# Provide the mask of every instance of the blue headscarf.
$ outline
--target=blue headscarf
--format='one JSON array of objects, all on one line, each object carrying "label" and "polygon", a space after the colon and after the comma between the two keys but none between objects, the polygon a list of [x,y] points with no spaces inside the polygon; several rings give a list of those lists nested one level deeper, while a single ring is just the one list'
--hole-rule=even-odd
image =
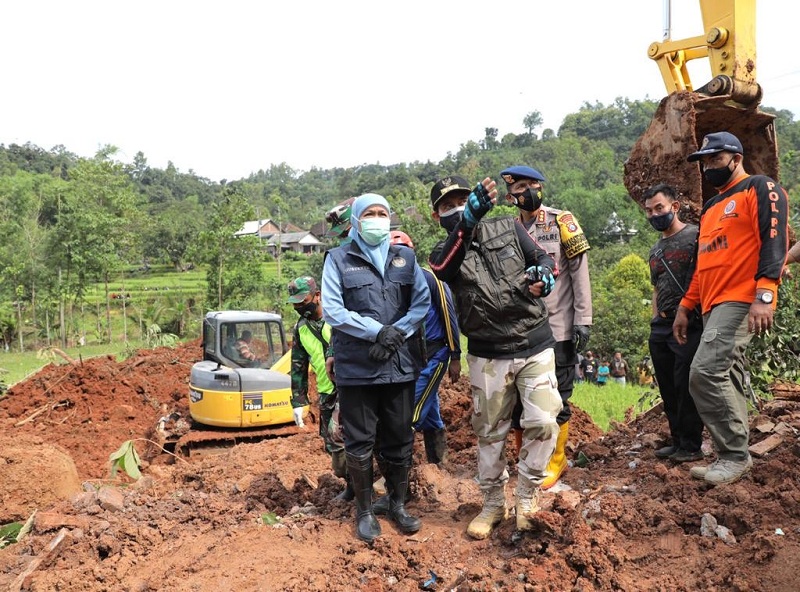
[{"label": "blue headscarf", "polygon": [[374,246],[370,245],[363,240],[358,231],[360,228],[359,217],[370,207],[376,205],[384,207],[391,217],[391,209],[388,202],[384,197],[377,194],[368,193],[357,198],[352,204],[350,237],[356,243],[382,276],[388,254],[389,244],[388,238],[379,244]]}]

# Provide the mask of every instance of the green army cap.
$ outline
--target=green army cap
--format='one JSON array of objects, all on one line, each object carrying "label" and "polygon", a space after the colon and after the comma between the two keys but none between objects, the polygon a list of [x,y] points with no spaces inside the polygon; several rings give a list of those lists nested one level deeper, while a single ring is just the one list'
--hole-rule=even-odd
[{"label": "green army cap", "polygon": [[294,304],[302,302],[310,294],[315,294],[318,290],[317,284],[313,277],[307,276],[303,276],[291,281],[288,285],[288,291],[289,295],[288,302]]}]

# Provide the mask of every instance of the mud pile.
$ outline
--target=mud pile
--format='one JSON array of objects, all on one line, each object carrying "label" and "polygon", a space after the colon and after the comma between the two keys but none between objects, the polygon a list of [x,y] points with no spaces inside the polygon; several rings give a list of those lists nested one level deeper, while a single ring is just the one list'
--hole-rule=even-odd
[{"label": "mud pile", "polygon": [[[164,454],[143,463],[143,478],[134,484],[124,475],[108,482],[108,457],[125,439],[146,438],[164,408],[183,403],[188,374],[198,344],[173,350],[144,351],[120,364],[107,357],[72,366],[51,366],[14,388],[0,402],[0,455],[13,442],[56,446],[73,458],[84,489],[65,500],[39,504],[31,535],[0,551],[0,590],[116,591],[397,590],[795,590],[800,558],[800,395],[790,384],[752,420],[752,442],[766,449],[755,461],[752,473],[738,483],[714,488],[689,477],[689,467],[656,460],[652,454],[667,436],[666,423],[657,408],[604,434],[577,408],[571,426],[570,457],[587,463],[568,469],[560,486],[543,495],[535,531],[519,535],[509,518],[485,541],[471,541],[464,533],[469,520],[480,510],[481,498],[475,482],[475,446],[469,421],[470,399],[468,379],[442,387],[442,412],[448,427],[449,457],[442,467],[425,464],[421,438],[416,443],[410,510],[422,517],[423,529],[409,538],[381,517],[383,536],[370,548],[353,537],[353,505],[331,501],[344,484],[332,476],[315,424],[298,435],[238,446],[216,455],[178,461]],[[507,502],[513,507],[514,468],[511,462]],[[27,516],[10,516],[4,506],[0,523]],[[24,483],[15,482],[9,489],[25,492]]]}]

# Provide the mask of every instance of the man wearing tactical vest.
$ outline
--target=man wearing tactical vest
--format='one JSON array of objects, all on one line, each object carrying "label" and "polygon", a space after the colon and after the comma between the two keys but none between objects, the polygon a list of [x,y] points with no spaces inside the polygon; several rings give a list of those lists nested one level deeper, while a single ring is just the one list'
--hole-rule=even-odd
[{"label": "man wearing tactical vest", "polygon": [[331,338],[331,328],[322,318],[321,296],[315,279],[307,275],[292,280],[288,285],[289,301],[300,317],[294,328],[291,365],[292,404],[295,422],[300,428],[304,425],[302,415],[303,407],[309,404],[308,391],[308,373],[310,365],[316,377],[320,412],[319,431],[324,443],[326,452],[331,455],[332,471],[335,475],[347,481],[346,489],[333,499],[351,501],[355,496],[347,473],[344,443],[335,409],[338,397],[335,385],[326,372],[326,354]]},{"label": "man wearing tactical vest", "polygon": [[455,298],[460,328],[468,339],[468,360],[473,399],[472,424],[478,438],[478,479],[484,498],[482,511],[468,524],[467,535],[484,540],[507,515],[504,487],[509,478],[504,453],[512,413],[518,391],[523,404],[522,422],[523,432],[516,493],[516,525],[519,530],[531,530],[531,515],[538,511],[539,488],[546,475],[548,461],[554,449],[558,432],[556,417],[562,408],[555,371],[554,338],[547,320],[547,310],[540,297],[549,294],[555,285],[554,260],[532,240],[523,227],[511,217],[483,218],[496,203],[496,183],[487,177],[471,191],[467,180],[451,175],[436,182],[431,191],[434,219],[449,232],[447,239],[434,247],[428,263],[436,276],[449,284]]},{"label": "man wearing tactical vest", "polygon": [[[588,260],[589,243],[572,212],[559,210],[543,204],[543,184],[546,178],[537,170],[527,166],[512,166],[500,172],[507,187],[506,199],[519,209],[520,221],[534,240],[555,260],[559,278],[554,290],[544,298],[548,313],[548,320],[555,339],[556,376],[563,407],[556,420],[560,428],[555,450],[548,464],[547,475],[542,484],[542,489],[548,489],[555,485],[567,467],[566,447],[571,409],[568,400],[572,395],[576,374],[577,355],[587,344],[592,323],[592,307]],[[519,402],[515,408],[512,423],[518,456],[521,443],[522,431],[519,423],[523,405]]]}]

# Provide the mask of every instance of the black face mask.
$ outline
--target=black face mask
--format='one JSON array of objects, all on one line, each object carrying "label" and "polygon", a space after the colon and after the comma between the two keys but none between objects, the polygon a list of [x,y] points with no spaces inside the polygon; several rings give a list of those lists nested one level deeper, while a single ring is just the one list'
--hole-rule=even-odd
[{"label": "black face mask", "polygon": [[661,215],[653,216],[649,218],[649,222],[654,229],[660,232],[666,231],[671,225],[673,221],[674,217],[674,211],[669,212]]},{"label": "black face mask", "polygon": [[541,188],[528,188],[520,194],[510,193],[515,200],[515,204],[519,209],[531,212],[538,210],[542,203],[542,199],[543,193]]},{"label": "black face mask", "polygon": [[731,159],[724,167],[714,168],[705,168],[703,171],[703,177],[711,184],[715,187],[724,187],[730,179],[733,173],[729,168],[730,165],[733,160],[733,156]]},{"label": "black face mask", "polygon": [[463,216],[464,206],[460,206],[451,210],[445,216],[440,216],[439,220],[440,226],[446,230],[448,234],[452,233],[461,221]]},{"label": "black face mask", "polygon": [[297,313],[298,313],[301,318],[313,319],[317,310],[317,303],[313,301],[294,308]]}]

